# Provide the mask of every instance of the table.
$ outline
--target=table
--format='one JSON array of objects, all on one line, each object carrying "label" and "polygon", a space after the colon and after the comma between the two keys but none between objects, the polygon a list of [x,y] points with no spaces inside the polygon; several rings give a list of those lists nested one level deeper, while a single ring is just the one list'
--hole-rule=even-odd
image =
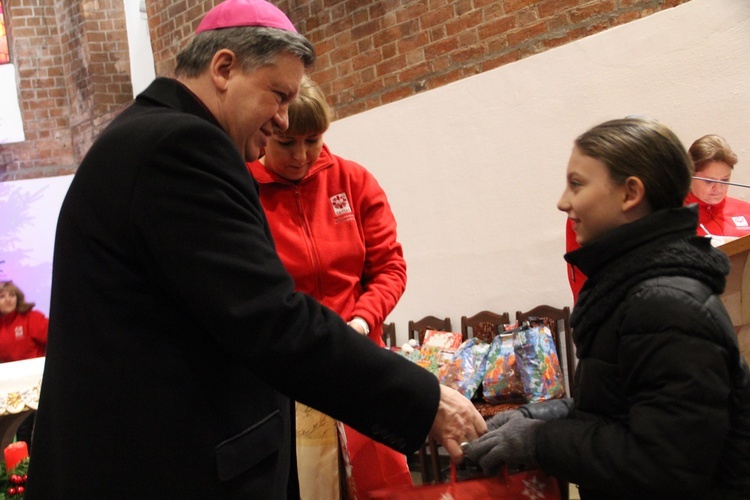
[{"label": "table", "polygon": [[45,358],[41,357],[16,362],[0,363],[0,449],[4,449],[13,441],[17,430],[22,421],[28,416],[30,411],[35,411],[37,407]]}]

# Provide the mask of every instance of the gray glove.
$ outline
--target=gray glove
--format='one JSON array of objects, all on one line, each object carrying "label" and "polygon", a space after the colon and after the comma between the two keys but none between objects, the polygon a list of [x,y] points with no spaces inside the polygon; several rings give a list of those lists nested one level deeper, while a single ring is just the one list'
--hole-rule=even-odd
[{"label": "gray glove", "polygon": [[528,418],[539,420],[547,421],[565,418],[569,416],[573,405],[573,398],[564,398],[562,399],[554,399],[536,403],[530,403],[520,406],[519,410]]},{"label": "gray glove", "polygon": [[539,425],[544,425],[543,421],[525,418],[519,413],[515,416],[510,416],[506,423],[464,446],[464,453],[467,458],[480,465],[485,474],[495,475],[503,464],[507,464],[512,467],[527,468],[533,468],[537,466],[536,456],[535,433]]},{"label": "gray glove", "polygon": [[517,409],[504,411],[499,413],[487,421],[488,432],[500,428],[513,418],[518,418],[522,417],[545,421],[568,417],[573,403],[573,399],[567,398],[565,399],[556,399],[535,403],[524,404]]},{"label": "gray glove", "polygon": [[487,424],[488,432],[498,429],[504,425],[509,421],[514,418],[524,418],[528,416],[516,409],[512,410],[503,411],[497,414],[489,420],[488,419]]},{"label": "gray glove", "polygon": [[472,442],[462,445],[466,457],[478,464],[487,475],[494,475],[504,463],[514,467],[532,468],[537,466],[534,436],[537,427],[546,421],[568,417],[574,400],[568,398],[550,400],[538,403],[533,403],[522,405],[516,410],[510,410],[499,413],[487,422],[488,432],[483,436]]}]

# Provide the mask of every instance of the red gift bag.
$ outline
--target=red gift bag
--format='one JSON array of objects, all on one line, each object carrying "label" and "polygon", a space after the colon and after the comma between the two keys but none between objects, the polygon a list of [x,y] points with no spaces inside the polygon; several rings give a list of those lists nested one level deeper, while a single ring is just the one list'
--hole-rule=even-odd
[{"label": "red gift bag", "polygon": [[365,500],[369,491],[391,488],[411,487],[413,483],[405,456],[339,422],[339,432],[342,455],[344,462],[349,500]]},{"label": "red gift bag", "polygon": [[559,485],[556,479],[545,474],[539,470],[524,471],[508,475],[507,469],[499,475],[494,477],[486,477],[457,481],[455,466],[451,463],[451,482],[416,486],[384,489],[370,492],[368,498],[372,500],[403,500],[418,499],[427,500],[431,499],[472,500],[492,499],[509,500],[561,500]]}]

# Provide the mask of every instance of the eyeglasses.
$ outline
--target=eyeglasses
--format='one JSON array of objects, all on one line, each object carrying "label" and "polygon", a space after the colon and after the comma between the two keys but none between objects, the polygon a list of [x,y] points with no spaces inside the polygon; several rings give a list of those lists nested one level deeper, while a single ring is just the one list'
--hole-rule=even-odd
[{"label": "eyeglasses", "polygon": [[726,181],[696,176],[691,177],[696,180],[700,180],[706,182],[710,187],[714,184],[730,185],[744,187],[750,187],[750,185],[748,185]]}]

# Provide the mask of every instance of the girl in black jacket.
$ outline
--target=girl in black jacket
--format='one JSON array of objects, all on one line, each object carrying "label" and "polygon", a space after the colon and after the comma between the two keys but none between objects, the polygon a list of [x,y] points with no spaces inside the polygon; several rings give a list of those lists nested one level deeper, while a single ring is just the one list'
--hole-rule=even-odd
[{"label": "girl in black jacket", "polygon": [[494,430],[467,446],[466,455],[491,473],[502,464],[542,468],[545,472],[579,485],[581,498],[699,498],[703,499],[750,498],[750,370],[740,354],[733,325],[720,299],[729,269],[728,258],[705,238],[696,236],[697,214],[695,207],[681,207],[691,182],[692,163],[675,133],[655,120],[628,118],[602,123],[576,139],[567,170],[567,186],[557,206],[570,218],[581,248],[565,255],[565,259],[588,275],[571,318],[578,358],[571,411],[551,420],[535,419],[534,407],[498,416],[487,425]]}]

